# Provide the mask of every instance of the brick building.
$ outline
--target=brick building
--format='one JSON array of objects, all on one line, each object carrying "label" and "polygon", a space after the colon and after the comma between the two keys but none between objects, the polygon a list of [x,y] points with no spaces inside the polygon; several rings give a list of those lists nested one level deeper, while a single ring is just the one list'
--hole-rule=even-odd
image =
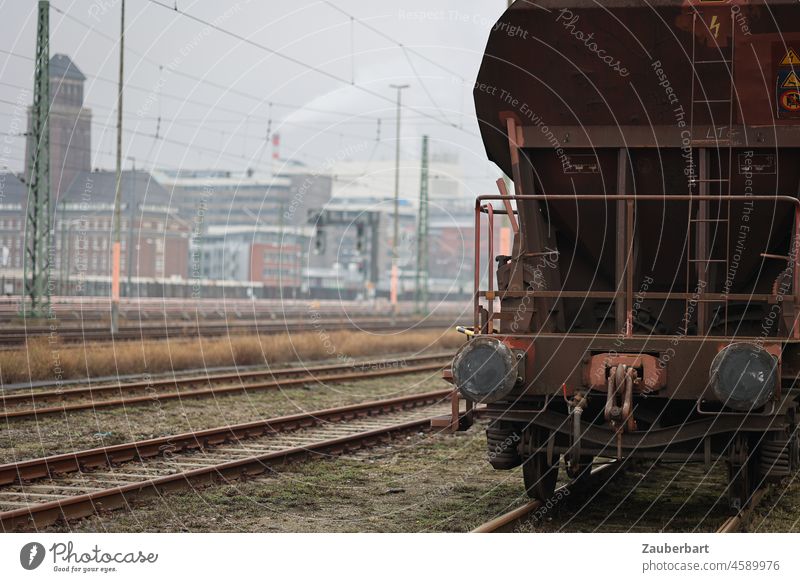
[{"label": "brick building", "polygon": [[[51,254],[51,278],[56,281],[56,292],[83,294],[83,281],[110,279],[112,267],[113,218],[116,177],[115,171],[91,171],[91,112],[83,107],[85,76],[66,55],[54,55],[50,61],[50,116]],[[121,271],[123,295],[136,294],[134,284],[136,279],[187,279],[190,226],[170,204],[170,194],[148,172],[124,170],[121,181]],[[4,281],[14,281],[14,290],[19,291],[24,271],[24,243],[28,197],[25,175],[0,174],[0,259]],[[33,143],[29,135],[26,145],[27,165]]]},{"label": "brick building", "polygon": [[[169,193],[145,171],[124,171],[121,180],[121,275],[123,282],[135,278],[187,278],[190,225],[170,205]],[[116,174],[110,171],[88,172],[77,175],[55,209],[54,245],[56,250],[54,269],[70,279],[84,275],[111,276],[111,249],[113,242],[113,215]]]},{"label": "brick building", "polygon": [[[86,78],[67,55],[57,54],[51,57],[49,66],[50,86],[49,136],[50,142],[50,183],[52,200],[57,200],[62,192],[68,188],[79,173],[91,170],[91,111],[83,107],[84,85]],[[32,135],[26,138],[25,177],[30,175],[31,153],[34,147]],[[31,120],[32,108],[28,109],[28,128],[32,126]]]}]

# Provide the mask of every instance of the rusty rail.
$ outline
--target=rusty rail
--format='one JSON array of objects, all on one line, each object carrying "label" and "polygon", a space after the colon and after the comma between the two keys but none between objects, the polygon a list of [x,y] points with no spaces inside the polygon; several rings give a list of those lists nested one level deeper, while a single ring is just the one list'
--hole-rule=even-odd
[{"label": "rusty rail", "polygon": [[767,490],[767,486],[760,488],[754,492],[746,506],[733,516],[728,517],[716,531],[716,533],[735,533],[740,532],[747,523],[753,511],[760,503]]},{"label": "rusty rail", "polygon": [[[20,497],[26,497],[24,487],[33,481],[61,478],[71,472],[90,479],[98,467],[112,467],[122,463],[175,455],[186,452],[189,459],[198,457],[190,452],[231,444],[253,446],[252,441],[258,438],[321,425],[378,416],[449,403],[450,389],[422,394],[383,400],[248,423],[53,456],[0,466],[0,483],[7,486],[1,492],[16,484],[23,488]],[[190,487],[264,473],[283,463],[304,458],[338,454],[385,442],[396,434],[430,429],[431,415],[373,429],[290,447],[237,458],[226,459],[198,468],[153,477],[76,495],[66,495],[55,500],[0,512],[0,527],[3,532],[42,527],[58,521],[85,517],[101,511],[127,506],[131,499],[146,494],[159,494],[170,490]],[[232,449],[228,452],[250,452],[252,448]],[[225,453],[225,449],[213,449],[219,453]],[[142,465],[137,464],[138,471],[143,471]],[[121,473],[118,478],[127,476]]]},{"label": "rusty rail", "polygon": [[[322,381],[337,382],[434,371],[440,369],[452,354],[433,354],[422,356],[345,364],[317,366],[308,368],[290,368],[194,376],[128,383],[117,383],[94,386],[89,385],[67,390],[33,390],[8,394],[0,392],[0,420],[22,419],[75,411],[159,402],[165,400],[214,396],[240,392],[281,389]],[[122,395],[126,393],[141,394],[133,397],[123,397],[105,400],[94,400],[96,396],[111,394]],[[37,403],[61,400],[61,405],[36,408]],[[213,383],[235,381],[236,383],[214,387]],[[67,404],[81,398],[89,398],[86,402]],[[260,378],[269,378],[259,382],[244,382]],[[28,405],[15,410],[12,406]],[[209,386],[202,389],[196,386]]]},{"label": "rusty rail", "polygon": [[[500,533],[513,531],[516,526],[522,523],[531,514],[545,505],[546,501],[536,499],[528,502],[521,506],[496,518],[491,520],[472,530],[472,533]],[[591,471],[590,479],[595,480],[613,476],[607,474],[619,470],[622,465],[618,462],[611,462],[595,468]],[[575,480],[556,489],[553,495],[554,497],[561,493],[578,485],[579,481]]]}]

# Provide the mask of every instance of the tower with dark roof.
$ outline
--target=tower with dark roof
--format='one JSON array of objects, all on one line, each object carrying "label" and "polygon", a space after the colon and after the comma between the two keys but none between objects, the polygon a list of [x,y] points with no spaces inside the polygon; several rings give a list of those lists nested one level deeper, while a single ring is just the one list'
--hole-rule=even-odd
[{"label": "tower with dark roof", "polygon": [[[91,170],[91,111],[83,107],[84,82],[86,78],[68,56],[61,54],[51,56],[49,64],[50,84],[50,167],[51,201],[58,203],[61,192],[65,192],[77,174]],[[30,135],[26,147],[26,176],[29,172],[30,154],[32,143]],[[31,126],[30,112],[27,126]]]}]

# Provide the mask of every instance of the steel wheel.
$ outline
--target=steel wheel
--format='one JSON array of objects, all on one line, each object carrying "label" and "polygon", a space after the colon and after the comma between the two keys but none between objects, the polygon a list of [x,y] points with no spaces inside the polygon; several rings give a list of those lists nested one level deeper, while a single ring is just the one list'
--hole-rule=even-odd
[{"label": "steel wheel", "polygon": [[749,440],[746,435],[738,434],[729,447],[728,458],[728,497],[731,508],[737,511],[741,510],[748,502],[760,480],[757,472],[759,461],[751,450]]},{"label": "steel wheel", "polygon": [[557,480],[558,470],[558,460],[556,459],[553,465],[548,465],[546,453],[536,453],[529,458],[523,465],[523,474],[526,491],[529,497],[545,501],[551,497],[554,493]]}]

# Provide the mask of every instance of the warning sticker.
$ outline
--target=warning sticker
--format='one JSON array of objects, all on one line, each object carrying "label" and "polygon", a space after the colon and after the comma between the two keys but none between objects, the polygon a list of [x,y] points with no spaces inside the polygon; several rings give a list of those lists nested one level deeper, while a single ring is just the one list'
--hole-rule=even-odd
[{"label": "warning sticker", "polygon": [[780,74],[781,78],[779,82],[781,88],[800,88],[800,78],[795,71],[791,70]]},{"label": "warning sticker", "polygon": [[796,89],[790,89],[782,93],[779,98],[779,105],[785,112],[792,113],[800,112],[800,91]]},{"label": "warning sticker", "polygon": [[790,48],[780,63],[780,66],[800,66],[800,57],[796,51],[792,48]]},{"label": "warning sticker", "polygon": [[800,118],[800,59],[794,49],[791,49],[783,61],[788,62],[797,59],[798,67],[790,66],[781,66],[777,68],[776,87],[777,109],[778,118],[790,119],[796,119]]}]

